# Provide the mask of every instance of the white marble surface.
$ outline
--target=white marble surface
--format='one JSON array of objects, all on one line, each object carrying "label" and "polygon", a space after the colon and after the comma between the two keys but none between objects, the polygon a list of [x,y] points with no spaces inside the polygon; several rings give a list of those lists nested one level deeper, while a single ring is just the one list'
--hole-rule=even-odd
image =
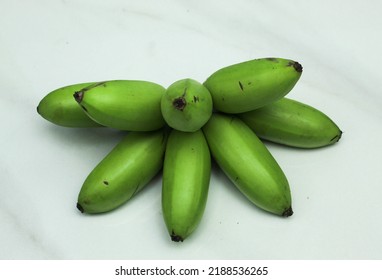
[{"label": "white marble surface", "polygon": [[[380,73],[382,41],[382,2],[374,0],[364,1],[327,0],[315,1],[292,0],[288,1],[214,0],[181,1],[169,0],[134,1],[66,0],[1,0],[0,5],[0,118],[1,122],[0,175],[1,188],[0,203],[0,259],[382,259],[382,174],[381,169],[382,143],[382,90]],[[44,95],[56,88],[73,83],[112,79],[140,79],[153,81],[166,86],[181,78],[191,78],[202,81],[215,70],[231,64],[260,57],[282,57],[297,60],[304,66],[304,73],[289,97],[308,103],[328,114],[344,131],[341,141],[330,148],[306,151],[267,144],[289,179],[292,191],[295,215],[285,220],[259,210],[247,201],[217,169],[213,172],[208,202],[204,217],[197,231],[182,244],[170,242],[163,222],[160,204],[160,177],[127,204],[108,214],[93,216],[82,215],[75,207],[77,195],[83,181],[92,169],[122,137],[121,133],[104,129],[72,129],[55,126],[41,118],[36,111],[37,104]]]}]

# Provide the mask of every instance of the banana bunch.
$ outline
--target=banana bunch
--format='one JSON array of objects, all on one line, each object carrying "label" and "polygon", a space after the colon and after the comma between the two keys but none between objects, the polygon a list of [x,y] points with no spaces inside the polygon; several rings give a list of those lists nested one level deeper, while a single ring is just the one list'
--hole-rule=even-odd
[{"label": "banana bunch", "polygon": [[210,75],[203,84],[189,78],[176,81],[167,88],[149,81],[125,80],[116,80],[76,84],[63,87],[48,93],[38,104],[37,111],[45,119],[57,125],[74,128],[107,127],[127,132],[125,136],[91,172],[84,181],[78,195],[77,207],[82,213],[95,214],[111,211],[130,200],[152,180],[158,173],[162,172],[162,195],[161,200],[163,217],[168,233],[173,241],[183,241],[195,231],[201,221],[206,207],[211,171],[211,161],[214,160],[240,192],[251,202],[265,211],[285,218],[293,214],[291,192],[287,178],[282,169],[263,142],[268,141],[297,148],[311,149],[323,147],[337,143],[343,134],[335,122],[322,112],[306,104],[285,97],[293,88],[302,75],[302,65],[295,61],[281,58],[261,58],[240,63],[223,68]]}]

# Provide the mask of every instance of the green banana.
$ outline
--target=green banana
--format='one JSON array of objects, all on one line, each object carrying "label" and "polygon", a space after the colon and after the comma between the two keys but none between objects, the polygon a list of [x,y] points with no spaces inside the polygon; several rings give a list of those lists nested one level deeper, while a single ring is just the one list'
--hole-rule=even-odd
[{"label": "green banana", "polygon": [[147,132],[129,132],[122,140],[92,171],[85,180],[79,193],[77,207],[81,212],[92,213],[100,213],[110,211],[118,207],[126,202],[149,183],[152,178],[159,172],[162,167],[168,132],[164,129]]},{"label": "green banana", "polygon": [[291,216],[293,213],[291,203],[291,195],[288,181],[282,170],[274,158],[262,142],[248,126],[235,115],[227,115],[214,113],[208,122],[203,128],[212,156],[220,167],[237,188],[252,202],[259,207],[272,213],[283,216]]},{"label": "green banana", "polygon": [[299,79],[302,73],[302,66],[297,62],[288,59],[276,58],[261,58],[232,65],[221,69],[212,74],[204,83],[210,92],[213,100],[214,108],[218,111],[229,113],[242,113],[256,109],[271,103],[285,96],[295,85]]},{"label": "green banana", "polygon": [[206,204],[208,193],[209,183],[211,171],[211,159],[208,145],[202,131],[190,132],[184,132],[173,130],[169,136],[166,149],[163,170],[162,193],[162,208],[164,220],[172,240],[176,242],[182,241],[188,237],[197,227],[202,218]]},{"label": "green banana", "polygon": [[175,82],[169,86],[166,92],[162,97],[161,106],[162,115],[169,126],[180,131],[191,132],[197,131],[199,129],[207,122],[211,115],[213,105],[211,96],[208,90],[203,85],[196,81],[191,79],[184,79]]},{"label": "green banana", "polygon": [[160,102],[165,90],[162,86],[148,81],[122,80],[115,80],[95,83],[75,92],[74,97],[91,119],[105,126],[121,130],[138,131],[149,131],[156,130],[164,126],[165,122],[161,113]]},{"label": "green banana", "polygon": [[268,140],[277,143],[300,148],[315,148],[327,146],[338,142],[341,137],[342,132],[336,124],[326,115],[322,112],[310,106],[288,98],[284,98],[266,106],[253,111],[243,113],[238,115],[261,139]]},{"label": "green banana", "polygon": [[73,98],[73,93],[80,90],[94,83],[80,83],[59,88],[47,94],[39,103],[37,107],[37,112],[45,119],[57,125],[68,127],[97,127],[101,126],[101,125],[89,118],[86,114],[78,105]]}]

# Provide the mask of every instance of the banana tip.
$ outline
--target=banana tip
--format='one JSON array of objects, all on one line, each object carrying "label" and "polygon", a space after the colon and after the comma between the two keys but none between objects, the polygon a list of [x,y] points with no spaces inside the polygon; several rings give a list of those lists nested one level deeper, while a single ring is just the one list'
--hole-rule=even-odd
[{"label": "banana tip", "polygon": [[84,210],[80,203],[76,203],[78,204],[76,206],[78,210],[82,213],[84,212]]},{"label": "banana tip", "polygon": [[337,134],[332,138],[331,138],[329,143],[327,144],[333,144],[337,142],[339,142],[340,138],[341,139],[343,133],[340,129]]},{"label": "banana tip", "polygon": [[339,130],[338,138],[337,138],[336,142],[337,142],[341,139],[343,132],[344,131]]},{"label": "banana tip", "polygon": [[298,73],[302,73],[303,72],[303,68],[301,64],[297,62],[294,62],[292,65]]},{"label": "banana tip", "polygon": [[186,106],[187,103],[184,97],[183,96],[178,98],[177,98],[173,101],[172,105],[173,103],[174,108],[178,110],[183,111]]},{"label": "banana tip", "polygon": [[184,238],[178,235],[173,232],[172,232],[171,236],[171,240],[175,242],[183,242],[184,240]]},{"label": "banana tip", "polygon": [[290,207],[284,211],[282,215],[284,217],[288,217],[293,215],[293,212],[292,207]]},{"label": "banana tip", "polygon": [[84,95],[84,91],[78,91],[74,93],[73,96],[75,100],[79,103],[82,101]]}]

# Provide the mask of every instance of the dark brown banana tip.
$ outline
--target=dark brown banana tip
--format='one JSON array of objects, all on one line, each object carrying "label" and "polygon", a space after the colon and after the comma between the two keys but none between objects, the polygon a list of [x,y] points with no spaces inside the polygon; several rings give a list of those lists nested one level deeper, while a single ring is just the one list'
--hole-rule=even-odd
[{"label": "dark brown banana tip", "polygon": [[282,215],[284,217],[288,217],[293,215],[293,212],[292,207],[290,207],[284,211]]},{"label": "dark brown banana tip", "polygon": [[339,133],[338,137],[336,142],[338,142],[341,138],[343,133],[344,132],[340,130]]},{"label": "dark brown banana tip", "polygon": [[178,110],[183,111],[186,106],[187,103],[184,97],[183,96],[178,98],[177,98],[173,101],[172,105],[173,103],[174,108]]},{"label": "dark brown banana tip", "polygon": [[81,206],[78,202],[76,206],[78,210],[82,213],[84,212],[84,210],[82,206]]},{"label": "dark brown banana tip", "polygon": [[76,101],[79,103],[82,101],[84,95],[84,91],[78,91],[73,94],[73,95]]},{"label": "dark brown banana tip", "polygon": [[173,232],[172,232],[171,236],[171,240],[175,242],[183,242],[184,240],[181,236],[177,235]]},{"label": "dark brown banana tip", "polygon": [[297,72],[302,73],[303,69],[302,65],[299,63],[298,62],[294,62],[293,65],[293,66]]},{"label": "dark brown banana tip", "polygon": [[330,143],[335,143],[339,141],[341,139],[343,131],[342,133],[341,129],[338,134],[336,134],[331,140],[330,138]]}]

